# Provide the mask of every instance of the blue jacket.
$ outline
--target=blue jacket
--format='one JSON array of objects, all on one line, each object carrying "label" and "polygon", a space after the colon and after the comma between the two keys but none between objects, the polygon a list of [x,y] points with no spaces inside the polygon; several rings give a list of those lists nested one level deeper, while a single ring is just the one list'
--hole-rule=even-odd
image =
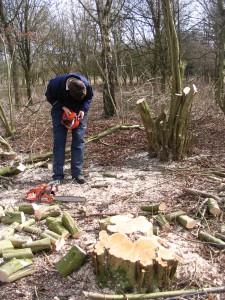
[{"label": "blue jacket", "polygon": [[[60,75],[50,80],[45,93],[48,102],[53,106],[53,105],[60,109],[64,106],[68,108],[73,110],[74,112],[79,113],[79,111],[84,111],[85,113],[89,110],[91,101],[93,97],[93,93],[92,88],[89,82],[86,78],[79,74],[71,73],[72,74],[68,74]],[[87,94],[82,101],[77,101],[70,95],[69,90],[66,90],[66,83],[68,78],[71,78],[69,77],[74,77],[81,80],[85,85],[86,86]]]}]

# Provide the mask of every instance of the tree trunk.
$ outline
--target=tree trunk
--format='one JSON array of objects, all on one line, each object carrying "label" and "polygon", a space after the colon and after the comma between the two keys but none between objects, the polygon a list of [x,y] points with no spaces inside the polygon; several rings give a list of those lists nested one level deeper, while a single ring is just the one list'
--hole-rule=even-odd
[{"label": "tree trunk", "polygon": [[218,16],[216,24],[217,25],[218,47],[217,45],[218,62],[216,68],[216,73],[215,92],[215,98],[220,108],[223,112],[225,115],[225,93],[224,86],[225,58],[225,20],[225,12],[224,1],[222,0],[218,0],[217,3],[217,8],[218,8],[217,12]]},{"label": "tree trunk", "polygon": [[180,160],[192,151],[195,136],[190,134],[188,130],[191,106],[195,95],[197,91],[194,85],[190,88],[185,87],[182,91],[182,78],[181,69],[182,65],[180,61],[180,57],[179,44],[173,18],[171,6],[171,1],[167,0],[162,0],[162,5],[165,28],[167,34],[167,38],[171,64],[171,72],[172,76],[170,108],[168,118],[166,114],[163,106],[160,114],[154,121],[149,110],[147,103],[144,98],[137,101],[141,115],[145,128],[148,144],[149,153],[150,157],[155,157],[157,156],[163,160],[167,160],[172,156],[172,160]]}]

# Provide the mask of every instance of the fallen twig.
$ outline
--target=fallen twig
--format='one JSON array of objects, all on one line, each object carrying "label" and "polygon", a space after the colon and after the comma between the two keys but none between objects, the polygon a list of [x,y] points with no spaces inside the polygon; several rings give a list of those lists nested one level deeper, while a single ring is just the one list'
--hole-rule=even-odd
[{"label": "fallen twig", "polygon": [[130,300],[137,299],[154,299],[172,297],[178,296],[197,295],[209,293],[220,293],[225,292],[225,286],[220,286],[222,287],[213,287],[197,289],[183,290],[169,291],[152,293],[144,294],[133,294],[113,295],[102,294],[83,291],[85,298],[90,299],[102,299],[113,300],[122,299],[127,300],[132,299]]},{"label": "fallen twig", "polygon": [[186,193],[199,196],[205,198],[212,198],[216,200],[220,203],[223,202],[223,201],[224,200],[219,197],[213,194],[211,194],[205,191],[201,191],[196,189],[186,188],[185,187],[183,191]]}]

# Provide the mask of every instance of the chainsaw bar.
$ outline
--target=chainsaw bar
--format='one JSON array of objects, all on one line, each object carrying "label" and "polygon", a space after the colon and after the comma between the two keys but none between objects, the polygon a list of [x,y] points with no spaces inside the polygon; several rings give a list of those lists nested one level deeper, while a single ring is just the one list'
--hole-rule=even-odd
[{"label": "chainsaw bar", "polygon": [[53,201],[66,202],[85,202],[86,200],[86,198],[85,197],[71,196],[53,196]]}]

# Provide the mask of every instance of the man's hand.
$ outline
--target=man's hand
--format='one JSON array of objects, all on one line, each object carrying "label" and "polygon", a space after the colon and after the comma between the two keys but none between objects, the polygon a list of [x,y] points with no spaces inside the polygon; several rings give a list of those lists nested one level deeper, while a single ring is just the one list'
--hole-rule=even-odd
[{"label": "man's hand", "polygon": [[62,107],[62,108],[64,111],[67,117],[69,117],[69,116],[71,113],[71,111],[66,107]]},{"label": "man's hand", "polygon": [[80,111],[78,115],[78,118],[82,120],[84,116],[84,112],[82,111]]}]

